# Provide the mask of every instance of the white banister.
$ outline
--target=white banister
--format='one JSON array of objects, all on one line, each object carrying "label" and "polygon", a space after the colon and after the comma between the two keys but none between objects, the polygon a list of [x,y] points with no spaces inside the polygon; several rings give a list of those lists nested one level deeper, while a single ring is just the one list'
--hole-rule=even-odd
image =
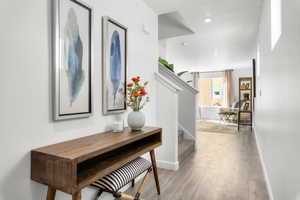
[{"label": "white banister", "polygon": [[184,81],[173,72],[169,70],[165,67],[161,65],[159,65],[159,74],[163,77],[168,80],[174,85],[182,89],[179,93],[178,96],[178,126],[185,131],[187,137],[190,139],[196,140],[196,116],[197,110],[196,105],[198,90],[197,90],[192,87],[187,83]]},{"label": "white banister", "polygon": [[161,75],[162,74],[156,73],[155,72],[155,77],[157,81],[158,81],[172,91],[176,93],[180,93],[178,92],[182,91],[182,88],[179,87],[175,84],[170,81],[166,78]]},{"label": "white banister", "polygon": [[191,92],[191,94],[197,95],[198,94],[198,90],[197,90],[192,87],[187,83],[184,81],[173,72],[168,69],[165,67],[161,65],[159,65],[159,73],[165,76],[166,78],[167,76],[170,80],[183,89],[185,89]]},{"label": "white banister", "polygon": [[158,93],[157,98],[157,107],[158,105],[157,114],[158,124],[163,130],[163,142],[162,146],[158,148],[157,153],[157,160],[158,167],[171,170],[176,170],[179,168],[178,155],[178,139],[177,135],[178,131],[178,111],[179,93],[183,90],[179,86],[173,83],[169,80],[157,72],[155,75]]}]

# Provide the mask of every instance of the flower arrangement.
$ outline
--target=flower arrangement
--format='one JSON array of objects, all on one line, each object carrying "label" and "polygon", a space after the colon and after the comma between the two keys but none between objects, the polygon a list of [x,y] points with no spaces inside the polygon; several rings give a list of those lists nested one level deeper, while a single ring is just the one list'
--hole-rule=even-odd
[{"label": "flower arrangement", "polygon": [[132,83],[128,83],[127,86],[127,92],[128,90],[127,98],[126,102],[128,106],[132,108],[133,111],[137,112],[141,110],[149,100],[150,99],[147,95],[145,88],[147,86],[148,82],[144,82],[142,85],[140,82],[140,77],[134,77],[130,80],[132,80]]}]

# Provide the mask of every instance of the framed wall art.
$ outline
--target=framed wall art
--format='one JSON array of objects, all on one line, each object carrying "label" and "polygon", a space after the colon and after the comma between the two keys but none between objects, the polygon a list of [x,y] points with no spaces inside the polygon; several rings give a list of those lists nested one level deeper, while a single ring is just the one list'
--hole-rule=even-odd
[{"label": "framed wall art", "polygon": [[254,59],[252,60],[253,70],[253,96],[255,99],[256,95],[256,59]]},{"label": "framed wall art", "polygon": [[116,21],[109,17],[103,17],[103,71],[102,70],[103,77],[103,114],[105,115],[123,112],[127,110],[126,103],[126,91],[127,69],[127,28]]},{"label": "framed wall art", "polygon": [[54,46],[53,50],[54,62],[53,60],[54,66],[53,72],[54,78],[54,85],[53,89],[54,93],[54,120],[62,120],[76,118],[89,117],[92,113],[92,32],[92,8],[83,2],[76,0],[54,0],[53,13],[53,34]]}]

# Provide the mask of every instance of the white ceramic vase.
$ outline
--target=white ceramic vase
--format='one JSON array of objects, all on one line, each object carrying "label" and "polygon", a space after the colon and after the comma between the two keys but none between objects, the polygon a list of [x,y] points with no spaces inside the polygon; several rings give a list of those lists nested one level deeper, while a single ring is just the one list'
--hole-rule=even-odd
[{"label": "white ceramic vase", "polygon": [[129,113],[128,118],[128,124],[131,129],[131,130],[136,131],[140,130],[144,127],[145,123],[145,117],[144,113],[143,113],[140,111],[133,111]]}]

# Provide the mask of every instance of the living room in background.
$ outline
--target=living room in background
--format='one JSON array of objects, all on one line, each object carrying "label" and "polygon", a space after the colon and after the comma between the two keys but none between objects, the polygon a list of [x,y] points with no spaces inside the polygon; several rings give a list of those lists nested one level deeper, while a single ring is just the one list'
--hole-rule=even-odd
[{"label": "living room in background", "polygon": [[225,98],[225,89],[224,78],[222,77],[218,77],[220,78],[216,78],[200,79],[200,87],[199,87],[202,92],[200,95],[200,105],[203,106],[223,106],[224,104]]},{"label": "living room in background", "polygon": [[198,107],[201,118],[201,120],[219,120],[219,116],[218,115],[220,107],[221,107],[225,106],[226,102],[226,91],[225,76],[224,71],[219,71],[221,72],[201,72],[200,74],[199,85],[198,87],[200,92],[199,95],[199,100]]}]

